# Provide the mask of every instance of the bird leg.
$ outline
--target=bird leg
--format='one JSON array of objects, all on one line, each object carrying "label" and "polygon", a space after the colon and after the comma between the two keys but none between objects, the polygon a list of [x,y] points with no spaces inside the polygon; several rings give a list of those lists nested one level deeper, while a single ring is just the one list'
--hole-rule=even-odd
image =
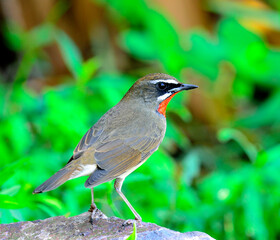
[{"label": "bird leg", "polygon": [[[125,202],[130,209],[133,213],[135,217],[135,221],[136,220],[141,222],[142,220],[142,218],[140,216],[132,206],[129,202],[125,196],[122,192],[121,190],[124,179],[120,178],[116,178],[114,185],[115,189],[120,196]],[[126,221],[125,221],[124,225],[126,225],[130,224],[134,222],[133,220],[131,221],[132,220],[128,220]]]},{"label": "bird leg", "polygon": [[89,210],[87,211],[92,212],[97,208],[94,202],[94,192],[92,187],[91,190],[91,206]]},{"label": "bird leg", "polygon": [[92,200],[91,202],[91,206],[89,210],[89,212],[91,212],[90,222],[93,223],[93,220],[96,219],[101,218],[105,219],[108,217],[100,211],[96,206],[94,202],[94,192],[92,187],[91,189],[91,196]]}]

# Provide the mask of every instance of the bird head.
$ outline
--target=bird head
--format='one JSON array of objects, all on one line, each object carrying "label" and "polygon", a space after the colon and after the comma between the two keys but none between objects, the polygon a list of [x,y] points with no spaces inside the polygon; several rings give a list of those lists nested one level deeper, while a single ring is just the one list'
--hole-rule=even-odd
[{"label": "bird head", "polygon": [[154,74],[149,74],[143,77],[134,83],[134,84],[129,90],[123,99],[131,101],[135,100],[139,103],[143,103],[153,109],[155,108],[159,113],[165,116],[165,113],[167,105],[174,95],[175,96],[178,92],[185,90],[189,90],[199,87],[191,84],[184,84],[180,82],[175,78],[169,75],[161,73],[152,73]]}]

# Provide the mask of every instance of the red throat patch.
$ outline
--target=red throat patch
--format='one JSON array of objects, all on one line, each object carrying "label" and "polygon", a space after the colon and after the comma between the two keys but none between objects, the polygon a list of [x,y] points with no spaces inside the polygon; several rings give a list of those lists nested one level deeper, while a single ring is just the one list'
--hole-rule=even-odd
[{"label": "red throat patch", "polygon": [[165,117],[166,117],[166,108],[171,99],[175,96],[178,92],[171,95],[171,96],[167,98],[159,104],[158,110],[157,111]]}]

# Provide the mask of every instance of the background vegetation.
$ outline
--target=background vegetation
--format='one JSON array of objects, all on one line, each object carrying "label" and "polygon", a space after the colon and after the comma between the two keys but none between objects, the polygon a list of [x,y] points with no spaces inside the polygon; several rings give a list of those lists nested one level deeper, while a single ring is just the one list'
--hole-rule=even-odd
[{"label": "background vegetation", "polygon": [[[145,221],[153,222],[178,231],[203,231],[218,239],[280,239],[280,233],[280,158],[280,116],[279,112],[280,100],[280,5],[278,0],[255,1],[251,0],[231,1],[227,0],[183,1],[171,1],[117,0],[86,0],[58,1],[52,0],[30,1],[1,1],[1,20],[0,125],[0,211],[1,223],[41,219],[58,215],[73,216],[88,210],[90,203],[90,191],[84,187],[85,178],[72,180],[55,190],[41,195],[32,195],[32,190],[66,164],[81,137],[107,110],[117,103],[137,78],[152,72],[163,72],[171,74],[184,82],[197,84],[201,87],[194,91],[177,95],[169,105],[167,114],[168,122],[167,134],[159,150],[142,166],[126,179],[123,190]],[[96,205],[109,216],[115,215],[124,218],[132,218],[132,213],[115,192],[111,182],[95,187]]]}]

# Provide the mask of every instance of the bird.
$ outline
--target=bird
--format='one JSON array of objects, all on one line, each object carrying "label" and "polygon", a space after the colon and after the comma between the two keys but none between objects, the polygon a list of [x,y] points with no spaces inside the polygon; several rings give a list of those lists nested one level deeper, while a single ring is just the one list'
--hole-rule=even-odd
[{"label": "bird", "polygon": [[126,198],[122,191],[122,186],[125,178],[144,163],[159,147],[164,137],[166,130],[166,108],[171,99],[178,93],[184,90],[196,89],[198,86],[191,84],[184,84],[180,82],[175,78],[167,74],[161,73],[152,73],[141,78],[135,82],[120,101],[103,115],[86,133],[82,138],[74,150],[72,156],[66,165],[33,191],[34,194],[46,192],[55,189],[67,181],[76,178],[84,176],[89,176],[85,183],[85,187],[91,189],[91,211],[94,212],[97,208],[94,202],[94,193],[93,188],[101,184],[115,179],[114,186],[115,190],[128,206],[134,215],[136,221],[142,221],[141,217]]}]

